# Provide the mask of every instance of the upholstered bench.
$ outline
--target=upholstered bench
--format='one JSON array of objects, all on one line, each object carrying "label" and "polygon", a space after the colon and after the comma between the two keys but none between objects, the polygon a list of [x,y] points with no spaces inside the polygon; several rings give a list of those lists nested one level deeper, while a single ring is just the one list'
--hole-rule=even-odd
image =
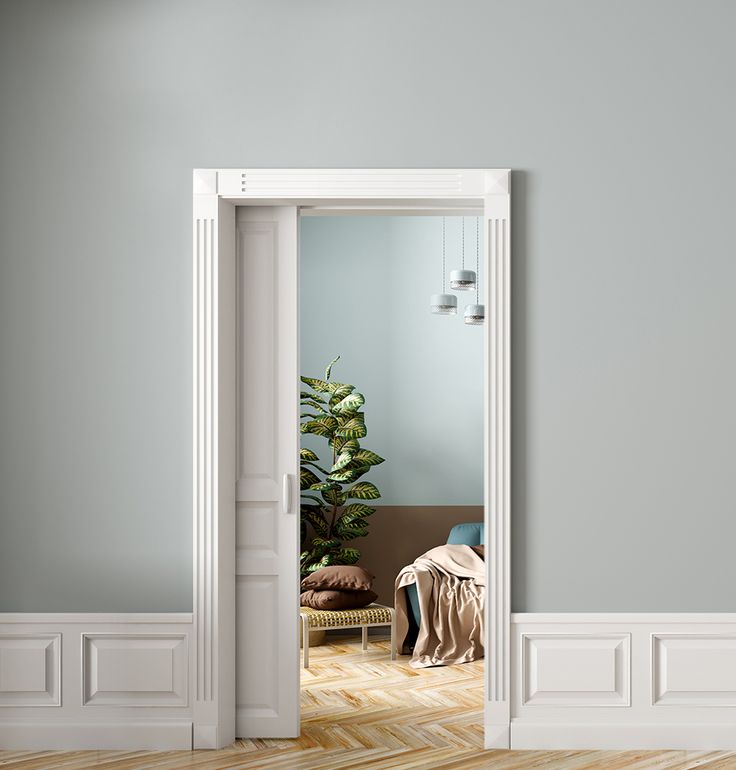
[{"label": "upholstered bench", "polygon": [[394,608],[378,604],[372,604],[362,608],[349,610],[318,610],[307,607],[300,607],[300,613],[302,624],[303,656],[304,668],[309,668],[309,630],[320,630],[358,628],[362,628],[362,649],[367,651],[368,633],[368,627],[390,626],[390,634],[391,660],[396,660],[396,631],[395,612]]}]

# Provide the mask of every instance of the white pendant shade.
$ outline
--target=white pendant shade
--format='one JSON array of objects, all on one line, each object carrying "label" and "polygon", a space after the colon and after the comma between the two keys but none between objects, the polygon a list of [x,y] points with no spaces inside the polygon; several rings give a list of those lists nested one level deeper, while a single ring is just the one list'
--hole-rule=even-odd
[{"label": "white pendant shade", "polygon": [[457,291],[471,291],[475,289],[476,285],[476,275],[473,270],[459,269],[451,271],[450,276],[450,288]]},{"label": "white pendant shade", "polygon": [[457,313],[457,298],[453,295],[443,293],[431,295],[430,304],[430,309],[433,314],[448,315],[453,315]]},{"label": "white pendant shade", "polygon": [[464,323],[467,325],[481,325],[484,323],[485,313],[484,305],[475,304],[477,305],[467,305],[464,312]]}]

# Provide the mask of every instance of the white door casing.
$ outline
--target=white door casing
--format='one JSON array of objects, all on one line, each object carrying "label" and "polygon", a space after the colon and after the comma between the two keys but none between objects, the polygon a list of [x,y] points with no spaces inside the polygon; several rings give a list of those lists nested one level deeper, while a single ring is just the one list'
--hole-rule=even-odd
[{"label": "white door casing", "polygon": [[[509,554],[510,470],[509,442],[510,172],[506,169],[208,169],[194,171],[194,518],[193,711],[195,748],[225,747],[235,736],[235,521],[236,517],[235,396],[235,206],[282,207],[324,207],[364,212],[378,206],[385,213],[416,213],[424,207],[449,215],[484,208],[486,224],[486,303],[487,307],[485,407],[486,423],[485,499],[486,545],[493,556],[487,563],[486,649],[494,652],[486,658],[485,730],[487,747],[509,747],[510,735]],[[273,725],[298,717],[298,680],[290,675],[292,664],[298,673],[297,644],[278,638],[278,654],[267,658],[255,679],[238,670],[247,691],[239,697],[241,716],[252,724]],[[252,515],[246,528],[239,513],[238,572],[244,567],[250,601],[239,591],[241,630],[256,638],[263,620],[259,608],[279,590],[265,585],[276,573],[265,572],[268,543]],[[296,628],[298,563],[283,548],[277,553],[278,571],[294,569],[293,600],[284,587],[278,612],[293,612]],[[297,351],[293,351],[293,378],[287,382],[285,368],[277,378],[278,387],[297,382]],[[263,642],[248,638],[244,650],[263,651]],[[294,704],[287,717],[286,701],[276,701],[276,692]],[[273,496],[243,502],[274,503]],[[296,324],[296,283],[291,306]],[[299,497],[295,485],[291,496]]]},{"label": "white door casing", "polygon": [[295,206],[275,207],[240,207],[237,211],[236,258],[237,303],[236,548],[236,736],[241,737],[297,737],[299,733],[299,701],[293,697],[299,686],[298,633],[298,531],[299,491],[298,374],[297,247],[298,212]]}]

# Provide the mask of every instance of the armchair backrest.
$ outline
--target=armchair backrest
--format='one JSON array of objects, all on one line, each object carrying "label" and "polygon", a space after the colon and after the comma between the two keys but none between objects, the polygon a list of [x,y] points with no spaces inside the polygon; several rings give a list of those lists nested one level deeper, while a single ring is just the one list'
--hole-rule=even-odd
[{"label": "armchair backrest", "polygon": [[456,525],[451,529],[447,540],[447,544],[462,544],[472,546],[484,544],[484,525],[481,521],[480,523],[464,523]]}]

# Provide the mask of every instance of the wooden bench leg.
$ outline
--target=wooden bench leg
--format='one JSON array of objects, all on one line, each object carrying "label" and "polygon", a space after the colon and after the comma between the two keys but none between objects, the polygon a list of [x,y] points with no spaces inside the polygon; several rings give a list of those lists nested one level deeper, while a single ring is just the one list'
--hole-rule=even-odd
[{"label": "wooden bench leg", "polygon": [[391,620],[390,643],[391,657],[392,662],[397,659],[397,654],[396,623],[396,616],[394,608],[390,608]]},{"label": "wooden bench leg", "polygon": [[305,669],[309,669],[309,623],[307,614],[303,614],[301,617],[302,621],[302,636],[303,658],[303,665]]},{"label": "wooden bench leg", "polygon": [[362,626],[362,650],[367,652],[368,646],[368,626]]}]

